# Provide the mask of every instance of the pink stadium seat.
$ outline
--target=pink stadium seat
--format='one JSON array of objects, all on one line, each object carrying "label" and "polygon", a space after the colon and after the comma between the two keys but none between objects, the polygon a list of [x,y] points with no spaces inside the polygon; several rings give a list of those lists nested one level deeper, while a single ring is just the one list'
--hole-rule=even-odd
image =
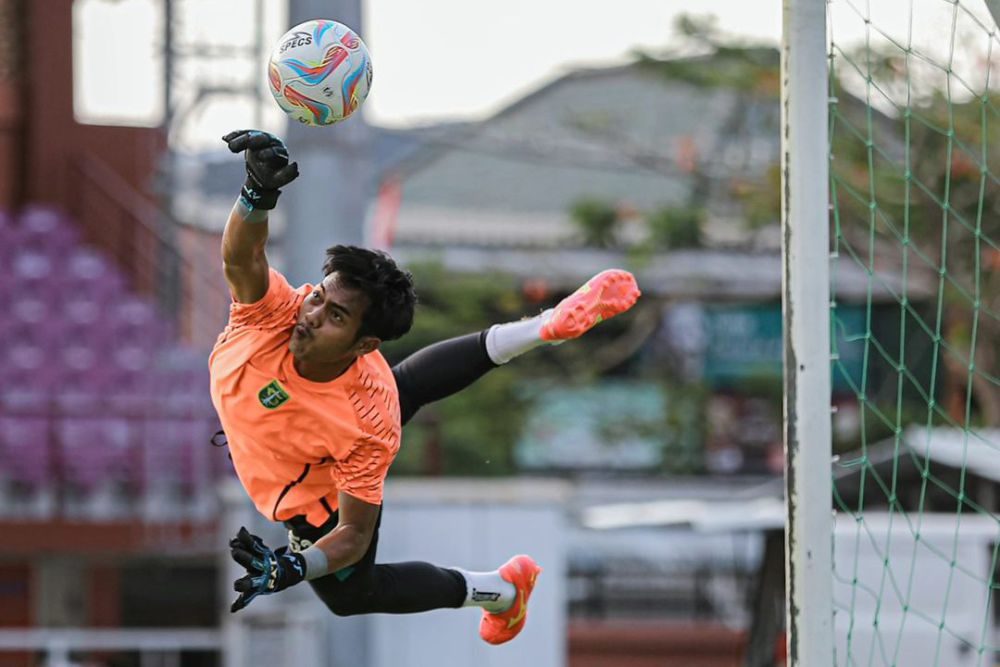
[{"label": "pink stadium seat", "polygon": [[33,417],[0,417],[0,475],[14,482],[36,489],[50,481],[52,455],[50,443],[50,424],[48,419]]}]

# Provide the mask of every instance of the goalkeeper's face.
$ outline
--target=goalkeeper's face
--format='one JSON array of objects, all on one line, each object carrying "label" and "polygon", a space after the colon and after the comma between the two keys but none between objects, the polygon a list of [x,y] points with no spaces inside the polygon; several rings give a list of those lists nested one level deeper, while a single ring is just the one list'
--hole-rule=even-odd
[{"label": "goalkeeper's face", "polygon": [[300,307],[289,345],[291,352],[298,361],[313,364],[335,364],[352,360],[377,348],[379,340],[371,336],[358,336],[365,311],[368,306],[368,299],[361,291],[341,286],[336,272],[327,276],[308,294]]}]

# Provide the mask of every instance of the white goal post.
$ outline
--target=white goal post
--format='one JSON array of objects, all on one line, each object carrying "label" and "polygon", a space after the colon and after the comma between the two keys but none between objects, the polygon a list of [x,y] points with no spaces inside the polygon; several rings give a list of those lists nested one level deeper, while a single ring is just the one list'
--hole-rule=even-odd
[{"label": "white goal post", "polygon": [[786,506],[786,564],[788,667],[820,667],[833,664],[832,541],[830,313],[829,246],[827,42],[825,0],[784,0],[781,59],[783,304],[785,393],[784,399]]}]

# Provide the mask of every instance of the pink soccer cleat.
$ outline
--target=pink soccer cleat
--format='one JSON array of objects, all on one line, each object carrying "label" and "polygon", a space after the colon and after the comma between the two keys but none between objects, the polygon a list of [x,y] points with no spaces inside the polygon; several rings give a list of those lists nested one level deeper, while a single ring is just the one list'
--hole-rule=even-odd
[{"label": "pink soccer cleat", "polygon": [[561,301],[543,325],[541,331],[541,339],[551,342],[556,342],[576,338],[592,328],[599,323],[631,308],[641,294],[633,275],[627,271],[618,269],[610,269],[595,275],[575,292]]},{"label": "pink soccer cleat", "polygon": [[503,612],[493,613],[484,610],[480,626],[480,635],[484,641],[495,645],[504,643],[514,638],[523,628],[526,621],[528,601],[535,585],[536,579],[541,569],[529,555],[518,555],[513,557],[499,569],[500,576],[515,586],[516,596],[512,606]]}]

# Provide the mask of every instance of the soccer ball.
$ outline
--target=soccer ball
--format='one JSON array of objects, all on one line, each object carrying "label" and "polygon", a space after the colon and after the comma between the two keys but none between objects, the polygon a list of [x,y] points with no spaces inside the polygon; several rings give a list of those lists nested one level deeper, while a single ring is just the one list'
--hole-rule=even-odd
[{"label": "soccer ball", "polygon": [[310,126],[330,125],[346,119],[358,109],[367,97],[372,79],[372,68],[369,52],[359,36],[347,26],[332,20],[318,19],[304,22],[292,28],[282,36],[271,54],[268,65],[269,88],[279,107],[293,119]]}]

